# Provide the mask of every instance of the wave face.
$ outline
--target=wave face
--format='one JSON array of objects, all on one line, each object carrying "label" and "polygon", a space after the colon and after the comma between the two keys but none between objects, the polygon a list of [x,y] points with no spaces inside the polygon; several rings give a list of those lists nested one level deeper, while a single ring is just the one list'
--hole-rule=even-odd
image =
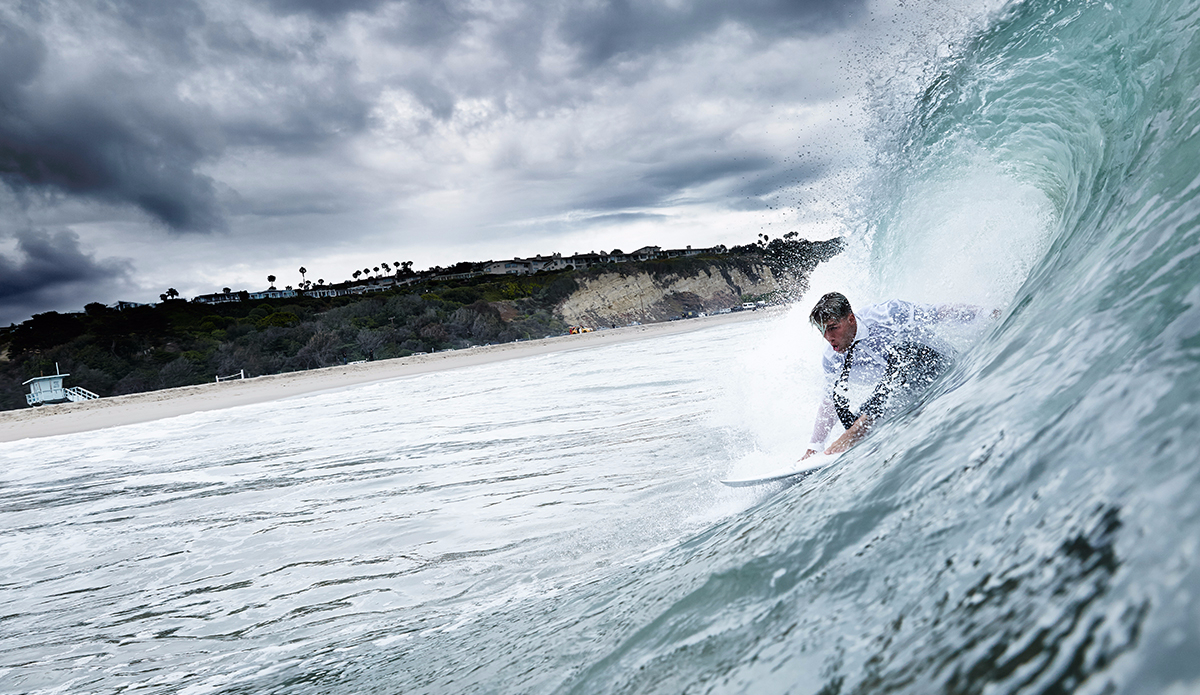
[{"label": "wave face", "polygon": [[1200,577],[1196,565],[1200,531],[1200,199],[1200,3],[1177,1],[1048,2],[1018,2],[998,15],[940,67],[902,127],[885,142],[877,195],[867,204],[872,293],[925,300],[953,297],[1011,304],[994,331],[974,347],[922,408],[891,423],[826,475],[805,482],[682,547],[645,578],[631,579],[593,611],[622,615],[662,600],[664,582],[680,595],[576,678],[571,692],[669,692],[924,693],[1195,692],[1200,689]]}]

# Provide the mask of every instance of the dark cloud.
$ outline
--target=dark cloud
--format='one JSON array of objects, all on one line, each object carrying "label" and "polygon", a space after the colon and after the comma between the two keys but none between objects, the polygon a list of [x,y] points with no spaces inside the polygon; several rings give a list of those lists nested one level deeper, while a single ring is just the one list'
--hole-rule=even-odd
[{"label": "dark cloud", "polygon": [[568,11],[561,26],[564,39],[579,48],[586,66],[595,67],[618,55],[650,53],[675,47],[715,30],[727,22],[737,23],[761,35],[772,37],[824,33],[840,27],[865,4],[865,0],[746,0],[739,2],[710,0],[674,5],[626,0],[608,1],[575,6]]},{"label": "dark cloud", "polygon": [[456,6],[440,0],[412,0],[393,5],[398,11],[394,17],[389,20],[389,25],[380,32],[381,36],[413,47],[433,47],[444,46],[463,33],[469,21],[477,16],[465,6]]},{"label": "dark cloud", "polygon": [[720,180],[734,175],[773,169],[776,165],[775,161],[768,157],[753,153],[724,153],[716,155],[676,157],[654,167],[640,179],[654,188],[667,191],[679,190]]},{"label": "dark cloud", "polygon": [[45,47],[41,41],[18,28],[7,23],[0,17],[0,110],[7,111],[11,106],[8,101],[17,88],[31,81],[37,74],[45,58]]},{"label": "dark cloud", "polygon": [[583,227],[599,225],[605,225],[619,223],[650,221],[664,221],[670,218],[666,215],[653,213],[621,212],[623,213],[617,213],[597,215],[587,218],[578,225]]},{"label": "dark cloud", "polygon": [[267,0],[267,6],[278,12],[285,14],[305,13],[324,18],[335,18],[353,12],[366,12],[373,11],[384,5],[389,4],[392,0]]},{"label": "dark cloud", "polygon": [[173,0],[169,3],[158,0],[122,0],[108,6],[113,15],[119,19],[127,41],[131,39],[141,46],[150,47],[159,55],[167,57],[171,63],[190,63],[196,58],[191,49],[195,46],[190,39],[191,32],[205,25],[207,21],[205,13],[197,3],[191,0]]},{"label": "dark cloud", "polygon": [[0,253],[0,324],[23,321],[31,314],[53,309],[74,310],[111,292],[130,285],[131,265],[127,260],[113,259],[98,260],[81,249],[78,236],[70,231],[24,230],[16,234],[19,258],[14,260]]},{"label": "dark cloud", "polygon": [[[92,46],[97,59],[77,64],[53,54],[41,32],[50,31],[50,23],[26,16],[27,28],[0,18],[0,180],[16,190],[69,195],[134,206],[174,231],[205,232],[227,226],[214,181],[200,170],[205,163],[216,161],[228,147],[241,145],[297,152],[316,152],[325,143],[365,129],[370,103],[358,92],[352,60],[327,53],[319,30],[273,42],[249,33],[243,24],[210,22],[196,4],[133,0],[103,5],[82,17],[117,32]],[[222,114],[201,93],[188,97],[181,88],[206,70],[238,78],[230,83],[210,86],[244,99]]]},{"label": "dark cloud", "polygon": [[730,198],[745,197],[764,198],[819,179],[828,172],[828,165],[823,163],[807,163],[783,167],[764,168],[744,176],[738,184],[730,189]]},{"label": "dark cloud", "polygon": [[784,169],[773,158],[757,153],[745,152],[699,156],[668,158],[659,163],[644,166],[640,174],[620,183],[603,186],[603,194],[575,201],[579,208],[593,210],[621,210],[635,208],[650,208],[671,203],[688,190],[715,184],[715,189],[706,193],[717,201],[739,201],[745,198],[763,198],[820,176],[823,170],[816,167],[806,167],[802,170]]},{"label": "dark cloud", "polygon": [[449,119],[453,114],[459,96],[431,80],[428,75],[415,75],[401,82],[409,93],[426,107],[435,118],[443,120]]},{"label": "dark cloud", "polygon": [[[638,58],[682,47],[705,39],[727,24],[738,24],[767,40],[827,33],[843,28],[867,0],[749,0],[732,4],[719,0],[679,3],[618,0],[508,3],[501,10],[442,0],[400,0],[380,4],[372,34],[380,40],[417,51],[431,63],[417,74],[403,70],[391,84],[405,88],[440,121],[450,119],[458,102],[465,98],[489,98],[498,110],[528,115],[550,108],[578,107],[593,97],[592,85],[575,83],[548,69],[546,59],[564,47],[581,68],[570,79],[580,79],[615,57]],[[339,5],[305,0],[272,0],[331,14]],[[637,79],[643,73],[622,68],[621,79]]]},{"label": "dark cloud", "polygon": [[15,189],[29,188],[85,195],[106,201],[130,203],[172,228],[182,230],[209,230],[219,225],[220,217],[211,180],[195,172],[195,165],[213,150],[184,106],[162,92],[119,73],[102,74],[73,91],[44,89],[39,82],[45,67],[47,50],[43,41],[15,25],[0,23],[0,178]]}]

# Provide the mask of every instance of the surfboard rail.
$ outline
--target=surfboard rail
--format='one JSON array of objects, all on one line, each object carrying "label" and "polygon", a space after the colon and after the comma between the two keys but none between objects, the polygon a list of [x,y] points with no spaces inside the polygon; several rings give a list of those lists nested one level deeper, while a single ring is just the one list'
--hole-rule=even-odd
[{"label": "surfboard rail", "polygon": [[835,456],[834,460],[822,461],[816,464],[803,467],[795,467],[788,470],[768,475],[745,478],[727,479],[721,479],[720,483],[729,487],[750,487],[780,482],[798,482],[809,475],[825,469],[834,463]]}]

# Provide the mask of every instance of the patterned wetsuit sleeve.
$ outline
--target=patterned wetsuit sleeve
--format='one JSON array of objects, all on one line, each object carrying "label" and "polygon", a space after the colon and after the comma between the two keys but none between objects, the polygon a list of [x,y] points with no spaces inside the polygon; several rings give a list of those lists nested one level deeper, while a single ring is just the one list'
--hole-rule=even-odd
[{"label": "patterned wetsuit sleeve", "polygon": [[897,346],[891,346],[886,356],[887,365],[884,375],[875,387],[873,393],[863,404],[859,412],[859,416],[866,416],[868,420],[873,422],[881,416],[890,396],[904,381],[899,362],[900,357],[896,351]]},{"label": "patterned wetsuit sleeve", "polygon": [[884,377],[876,386],[871,396],[863,404],[859,412],[859,417],[866,416],[869,422],[873,422],[879,418],[882,413],[887,400],[895,385],[896,371],[890,360]]}]

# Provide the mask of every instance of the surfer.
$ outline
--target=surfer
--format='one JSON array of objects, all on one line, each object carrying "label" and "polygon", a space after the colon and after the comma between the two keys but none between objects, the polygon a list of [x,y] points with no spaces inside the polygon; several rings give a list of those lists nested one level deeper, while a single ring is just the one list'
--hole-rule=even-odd
[{"label": "surfer", "polygon": [[[930,386],[950,365],[950,349],[931,329],[942,322],[969,323],[979,317],[983,308],[967,305],[933,305],[894,300],[869,306],[855,313],[845,295],[834,292],[823,296],[810,312],[810,322],[821,331],[828,344],[822,361],[828,388],[816,418],[810,444],[801,461],[823,450],[827,454],[842,453],[862,439],[873,424]],[[874,387],[857,412],[852,412],[848,397],[851,385]],[[847,430],[826,449],[824,443],[836,419]],[[991,313],[994,319],[999,316],[998,308]]]}]

